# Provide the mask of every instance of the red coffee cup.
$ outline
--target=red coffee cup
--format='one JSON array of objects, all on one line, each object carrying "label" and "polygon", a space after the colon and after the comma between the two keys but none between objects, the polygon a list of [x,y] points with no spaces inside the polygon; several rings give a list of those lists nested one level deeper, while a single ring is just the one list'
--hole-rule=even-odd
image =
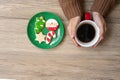
[{"label": "red coffee cup", "polygon": [[[100,34],[100,30],[97,24],[93,21],[91,19],[90,13],[86,12],[85,15],[85,20],[81,21],[76,28],[76,34],[75,39],[78,44],[82,47],[91,47],[97,43],[99,39],[100,35],[98,34]],[[86,41],[86,43],[84,38],[82,42],[82,37],[85,38],[84,36],[86,35],[83,35],[87,33],[87,35],[89,37],[93,36],[93,35],[90,35],[91,33],[89,29],[93,30],[92,29],[92,28],[89,28],[89,26],[88,27],[88,31],[90,32],[87,32],[87,29],[85,32],[85,27],[82,25],[90,25],[93,27],[94,30],[94,36],[93,39],[91,40],[90,41],[87,39],[85,40],[88,40],[88,42]],[[81,30],[79,29],[83,29],[83,31]],[[80,39],[81,36],[81,41]],[[80,31],[82,32],[79,32]],[[79,33],[79,34],[78,35],[78,33]],[[83,34],[82,35],[82,33],[83,33]]]}]

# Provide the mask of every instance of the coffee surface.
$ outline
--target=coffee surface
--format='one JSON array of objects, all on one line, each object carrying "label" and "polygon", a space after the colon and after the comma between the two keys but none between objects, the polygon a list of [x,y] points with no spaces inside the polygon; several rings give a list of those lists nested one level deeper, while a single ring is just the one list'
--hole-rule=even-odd
[{"label": "coffee surface", "polygon": [[80,26],[79,27],[77,31],[77,37],[81,42],[85,42],[85,43],[89,42],[93,40],[95,36],[95,30],[93,26],[89,24],[84,24]]}]

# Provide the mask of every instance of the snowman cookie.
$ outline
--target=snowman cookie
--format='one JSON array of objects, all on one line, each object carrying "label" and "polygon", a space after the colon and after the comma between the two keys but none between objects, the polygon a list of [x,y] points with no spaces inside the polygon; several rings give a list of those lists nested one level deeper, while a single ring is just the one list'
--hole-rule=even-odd
[{"label": "snowman cookie", "polygon": [[48,20],[47,20],[46,24],[46,28],[50,31],[47,33],[46,40],[45,40],[47,45],[48,44],[51,42],[52,37],[55,38],[56,38],[56,33],[54,31],[58,29],[59,24],[58,23],[55,19],[50,19]]}]

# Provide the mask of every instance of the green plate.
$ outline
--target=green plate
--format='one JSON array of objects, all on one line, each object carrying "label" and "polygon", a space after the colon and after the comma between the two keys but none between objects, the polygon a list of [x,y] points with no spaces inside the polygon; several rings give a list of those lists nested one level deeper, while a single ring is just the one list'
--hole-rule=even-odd
[{"label": "green plate", "polygon": [[[32,43],[34,45],[39,48],[46,49],[54,48],[56,46],[61,42],[64,35],[64,27],[61,20],[58,16],[53,13],[49,12],[41,12],[36,14],[29,20],[29,22],[27,28],[27,34],[29,39]],[[52,38],[51,42],[49,43],[51,44],[46,44],[46,42],[39,43],[39,42],[35,40],[36,38],[35,31],[34,30],[36,19],[36,17],[40,17],[43,16],[46,22],[48,19],[54,19],[58,22],[59,26],[57,30],[55,32],[57,36],[55,37],[57,38]],[[47,35],[47,34],[49,31],[45,26],[42,31],[43,34],[46,35]]]}]

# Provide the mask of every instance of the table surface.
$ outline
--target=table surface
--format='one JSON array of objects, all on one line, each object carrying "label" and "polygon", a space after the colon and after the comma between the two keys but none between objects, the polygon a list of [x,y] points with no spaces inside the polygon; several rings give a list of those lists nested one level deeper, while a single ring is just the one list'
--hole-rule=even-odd
[{"label": "table surface", "polygon": [[[119,0],[117,1],[118,3],[116,7],[112,11],[105,19],[106,19],[108,31],[107,32],[104,41],[96,48],[78,48],[74,46],[68,34],[67,29],[65,35],[65,36],[61,44],[55,48],[54,49],[46,50],[39,49],[33,46],[28,39],[26,33],[27,23],[31,16],[38,12],[43,11],[48,11],[53,12],[59,16],[62,20],[66,30],[67,24],[68,22],[63,13],[59,5],[58,0],[0,0],[0,78],[4,78],[22,80],[120,80],[120,5],[120,1]],[[86,11],[90,11],[90,7],[92,6],[94,0],[85,0],[84,5],[86,7],[84,7]]]}]

